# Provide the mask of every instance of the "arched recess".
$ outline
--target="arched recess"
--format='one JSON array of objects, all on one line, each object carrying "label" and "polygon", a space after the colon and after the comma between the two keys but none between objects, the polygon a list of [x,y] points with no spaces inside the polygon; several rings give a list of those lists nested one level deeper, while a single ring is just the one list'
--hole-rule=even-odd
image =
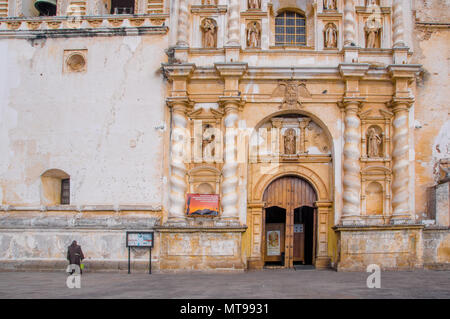
[{"label": "arched recess", "polygon": [[249,156],[248,171],[248,200],[247,223],[250,237],[249,267],[260,268],[264,265],[263,258],[263,226],[264,206],[263,195],[266,188],[275,180],[283,176],[295,176],[305,180],[313,187],[317,195],[317,200],[314,206],[317,211],[317,234],[315,268],[328,268],[335,249],[336,243],[335,233],[331,228],[334,224],[333,204],[334,184],[334,155],[335,149],[330,132],[326,126],[317,116],[303,110],[283,110],[271,114],[262,119],[255,127],[253,134],[257,134],[258,129],[272,119],[276,117],[297,115],[310,118],[322,131],[329,143],[330,148],[326,155],[316,157],[306,154],[299,156],[293,160],[286,160],[282,158],[274,163],[265,163],[259,160],[255,162],[250,160],[250,147],[248,151]]},{"label": "arched recess", "polygon": [[62,170],[58,169],[49,169],[44,172],[41,176],[41,204],[50,206],[70,204],[70,175]]}]

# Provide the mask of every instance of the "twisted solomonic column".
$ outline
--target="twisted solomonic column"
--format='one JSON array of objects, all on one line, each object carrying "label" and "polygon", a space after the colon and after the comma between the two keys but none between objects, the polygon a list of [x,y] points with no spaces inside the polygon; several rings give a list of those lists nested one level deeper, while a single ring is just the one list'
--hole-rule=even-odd
[{"label": "twisted solomonic column", "polygon": [[345,114],[344,147],[343,152],[344,156],[343,165],[343,199],[342,222],[344,224],[353,224],[360,220],[360,194],[361,188],[360,165],[360,142],[361,138],[360,127],[360,120],[358,114],[360,101],[355,100],[344,100]]},{"label": "twisted solomonic column", "polygon": [[225,140],[224,165],[222,171],[223,176],[222,189],[222,218],[227,219],[238,219],[239,216],[237,207],[238,203],[238,191],[237,189],[239,180],[238,173],[237,146],[237,124],[239,117],[238,113],[239,111],[239,99],[230,99],[223,102],[225,114],[224,120],[225,128]]},{"label": "twisted solomonic column", "polygon": [[228,27],[228,38],[227,45],[230,45],[239,46],[240,43],[239,38],[239,21],[240,17],[239,10],[239,0],[229,0],[229,6]]},{"label": "twisted solomonic column", "polygon": [[393,124],[393,169],[392,198],[393,215],[392,217],[392,221],[410,219],[409,204],[409,153],[408,130],[409,107],[412,103],[410,99],[406,99],[402,100],[398,99],[394,99],[393,104],[393,111],[394,115]]},{"label": "twisted solomonic column", "polygon": [[393,0],[393,18],[392,16],[393,22],[393,46],[396,47],[403,47],[405,46],[404,41],[404,36],[403,15],[403,9],[402,0]]},{"label": "twisted solomonic column", "polygon": [[350,46],[352,43],[355,44],[356,25],[355,18],[355,11],[354,0],[345,0],[344,9],[344,46]]},{"label": "twisted solomonic column", "polygon": [[177,34],[177,43],[176,41],[177,46],[185,47],[189,47],[188,40],[189,16],[188,0],[180,0],[179,3],[178,27]]},{"label": "twisted solomonic column", "polygon": [[185,155],[187,153],[185,147],[189,141],[186,141],[187,135],[187,118],[186,113],[190,105],[190,104],[187,98],[181,98],[179,99],[173,98],[167,102],[172,111],[172,121],[171,144],[171,156],[170,165],[171,171],[170,180],[169,207],[168,216],[169,222],[175,223],[184,222],[185,220],[185,214],[184,210],[186,189],[187,189]]}]

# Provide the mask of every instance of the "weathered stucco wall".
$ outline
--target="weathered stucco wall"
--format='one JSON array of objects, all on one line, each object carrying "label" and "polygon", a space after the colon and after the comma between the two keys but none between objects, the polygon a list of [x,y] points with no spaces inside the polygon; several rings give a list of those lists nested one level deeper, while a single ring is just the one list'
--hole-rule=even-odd
[{"label": "weathered stucco wall", "polygon": [[[110,205],[131,204],[162,205],[162,167],[164,147],[162,142],[165,105],[165,84],[159,71],[160,65],[166,58],[164,50],[167,46],[166,36],[150,35],[146,36],[71,38],[50,38],[31,41],[18,39],[0,40],[0,154],[0,202],[4,205],[42,205],[41,174],[49,169],[58,168],[69,174],[71,179],[71,204],[77,205],[96,204],[106,204]],[[83,72],[63,72],[63,62],[64,50],[87,49],[87,70]]]},{"label": "weathered stucco wall", "polygon": [[424,265],[426,268],[439,269],[450,269],[450,231],[447,229],[438,229],[425,229],[423,233],[424,249]]},{"label": "weathered stucco wall", "polygon": [[[414,33],[414,54],[412,58],[412,63],[422,64],[423,72],[417,81],[416,94],[416,101],[414,109],[415,124],[414,135],[415,169],[415,202],[416,214],[418,218],[423,218],[426,213],[426,207],[427,201],[426,188],[435,185],[439,177],[439,160],[450,157],[450,122],[448,102],[450,98],[449,56],[450,48],[450,29],[446,28],[431,27],[417,24]],[[444,15],[450,10],[437,9],[437,4],[428,8],[429,11],[423,9],[419,22],[433,22],[433,13],[438,10]],[[450,18],[443,16],[442,21],[450,22]]]}]

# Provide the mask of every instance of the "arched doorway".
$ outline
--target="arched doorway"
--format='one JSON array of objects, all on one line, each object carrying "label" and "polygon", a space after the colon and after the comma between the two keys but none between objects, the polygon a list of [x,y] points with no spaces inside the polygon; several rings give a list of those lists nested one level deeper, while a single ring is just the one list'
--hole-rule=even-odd
[{"label": "arched doorway", "polygon": [[309,182],[299,177],[287,175],[279,178],[270,183],[264,192],[263,198],[264,206],[264,214],[263,219],[264,223],[263,241],[264,261],[265,265],[278,265],[291,268],[297,263],[306,264],[314,264],[315,260],[315,251],[317,215],[314,204],[317,200],[317,196],[316,192]]}]

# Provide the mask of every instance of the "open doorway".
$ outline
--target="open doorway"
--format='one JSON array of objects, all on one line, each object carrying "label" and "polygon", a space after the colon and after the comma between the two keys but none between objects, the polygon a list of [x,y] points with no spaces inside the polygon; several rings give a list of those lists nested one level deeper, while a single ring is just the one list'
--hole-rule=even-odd
[{"label": "open doorway", "polygon": [[315,233],[314,229],[315,223],[315,214],[314,216],[315,211],[313,207],[305,206],[294,209],[294,238],[293,242],[294,260],[294,265],[312,265],[314,261],[314,243]]},{"label": "open doorway", "polygon": [[286,217],[286,210],[280,207],[274,206],[272,207],[266,208],[265,221],[265,237],[266,241],[265,258],[265,266],[284,266],[285,256],[285,239]]}]

